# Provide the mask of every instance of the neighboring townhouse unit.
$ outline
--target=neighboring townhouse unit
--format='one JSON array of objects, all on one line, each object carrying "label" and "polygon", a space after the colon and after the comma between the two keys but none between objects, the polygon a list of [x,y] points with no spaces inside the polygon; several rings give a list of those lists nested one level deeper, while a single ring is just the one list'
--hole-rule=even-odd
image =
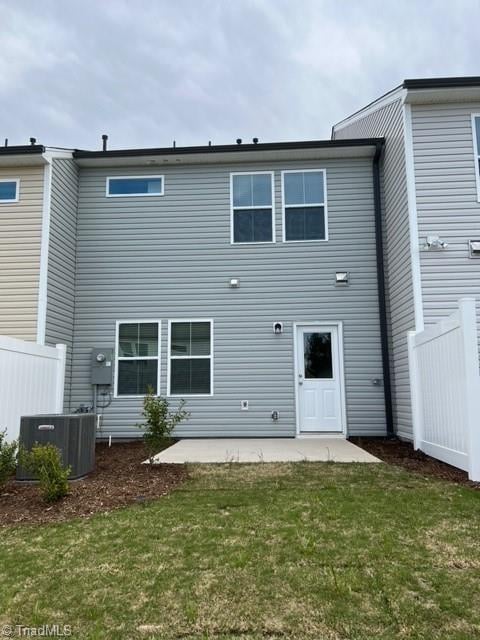
[{"label": "neighboring townhouse unit", "polygon": [[38,307],[42,242],[42,223],[44,208],[44,175],[47,164],[44,147],[40,145],[28,145],[30,146],[0,147],[0,333],[25,340],[37,341]]},{"label": "neighboring townhouse unit", "polygon": [[[407,344],[407,331],[422,329],[450,315],[460,297],[473,296],[479,299],[480,287],[480,180],[479,168],[480,122],[480,77],[405,80],[401,85],[333,127],[332,136],[334,140],[380,136],[385,138],[385,151],[383,161],[383,189],[385,244],[393,391],[394,419],[396,432],[403,437],[411,439],[412,429]],[[480,328],[480,311],[476,308]]]},{"label": "neighboring townhouse unit", "polygon": [[76,214],[76,193],[69,194],[72,184],[70,176],[65,174],[63,160],[69,164],[70,171],[74,176],[77,170],[71,151],[37,145],[32,138],[32,145],[0,147],[0,334],[42,344],[65,343],[67,347],[66,389],[71,384],[69,380],[73,342],[73,306],[75,291]]},{"label": "neighboring townhouse unit", "polygon": [[[391,424],[385,302],[383,292],[379,161],[382,139],[104,151],[75,151],[72,157],[53,158],[50,214],[46,343],[73,343],[73,356],[67,372],[66,411],[94,403],[103,417],[101,436],[128,437],[140,435],[135,425],[141,420],[142,398],[149,386],[175,403],[184,397],[192,417],[175,431],[177,436],[287,436],[325,432],[355,435],[384,435]],[[113,385],[92,387],[92,381],[109,382]],[[101,378],[91,376],[102,368]]]}]

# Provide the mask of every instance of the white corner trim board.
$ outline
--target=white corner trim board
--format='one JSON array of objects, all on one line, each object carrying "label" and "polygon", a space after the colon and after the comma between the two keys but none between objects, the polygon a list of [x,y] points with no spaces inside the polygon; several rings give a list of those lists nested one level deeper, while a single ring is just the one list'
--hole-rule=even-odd
[{"label": "white corner trim board", "polygon": [[51,156],[44,154],[46,162],[44,169],[43,188],[42,223],[40,261],[39,283],[38,296],[37,321],[37,344],[45,344],[47,305],[48,267],[50,232],[51,204],[51,195],[52,173]]},{"label": "white corner trim board", "polygon": [[414,161],[411,108],[410,104],[403,103],[403,114],[404,139],[405,153],[405,162],[409,226],[410,252],[411,262],[415,326],[416,331],[422,331],[424,327],[423,306],[421,283],[420,250],[418,232],[418,224]]}]

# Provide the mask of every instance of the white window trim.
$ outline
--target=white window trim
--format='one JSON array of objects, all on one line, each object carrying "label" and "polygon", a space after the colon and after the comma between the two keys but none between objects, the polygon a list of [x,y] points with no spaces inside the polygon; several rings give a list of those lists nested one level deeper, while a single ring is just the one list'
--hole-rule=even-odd
[{"label": "white window trim", "polygon": [[0,178],[0,183],[4,183],[6,182],[11,183],[15,183],[16,185],[16,197],[13,199],[0,199],[0,205],[2,204],[6,204],[15,203],[19,201],[20,185],[20,179],[18,178],[2,178],[1,180]]},{"label": "white window trim", "polygon": [[[190,397],[212,397],[214,394],[214,323],[213,319],[199,318],[179,318],[168,320],[167,363],[167,397],[177,398]],[[210,358],[210,394],[172,394],[170,389],[171,381],[171,362],[172,358],[171,353],[171,328],[173,323],[201,323],[209,322],[210,326],[210,355],[190,356],[173,356],[173,359],[203,359]]]},{"label": "white window trim", "polygon": [[[309,243],[328,242],[329,238],[328,219],[327,192],[327,182],[326,169],[317,168],[311,169],[294,169],[290,170],[286,169],[281,172],[281,187],[282,209],[282,241],[285,243]],[[313,207],[316,206],[324,206],[325,239],[286,240],[285,212],[286,208],[294,208]],[[323,173],[324,203],[314,203],[294,205],[286,205],[285,200],[284,177],[286,173],[311,173],[310,172]]]},{"label": "white window trim", "polygon": [[[155,391],[155,395],[160,395],[161,369],[161,320],[151,319],[128,319],[126,320],[120,320],[116,321],[115,336],[115,364],[114,377],[114,398],[144,398],[145,394],[133,394],[135,395],[118,394],[118,364],[120,360],[158,360],[157,373],[157,387]],[[158,351],[156,356],[151,356],[119,357],[119,328],[121,324],[158,324]]]},{"label": "white window trim", "polygon": [[477,192],[477,201],[480,202],[480,169],[479,165],[480,155],[480,150],[477,144],[477,136],[475,118],[480,118],[480,113],[472,113],[471,116],[472,134],[474,157],[475,173]]},{"label": "white window trim", "polygon": [[[276,242],[275,207],[275,178],[274,171],[248,171],[244,172],[231,172],[230,174],[230,241],[232,245],[252,245],[273,244]],[[234,217],[233,194],[233,177],[241,175],[270,175],[271,179],[271,192],[272,228],[272,241],[247,242],[234,242]],[[235,209],[250,210],[264,209],[270,207],[263,205],[265,206],[249,206],[235,207]]]},{"label": "white window trim", "polygon": [[[130,175],[128,176],[108,176],[106,179],[106,197],[111,198],[148,197],[159,197],[164,195],[165,187],[165,179],[164,175]],[[141,193],[117,194],[110,194],[109,192],[110,180],[116,180],[119,179],[161,179],[161,192],[149,193],[139,192]]]}]

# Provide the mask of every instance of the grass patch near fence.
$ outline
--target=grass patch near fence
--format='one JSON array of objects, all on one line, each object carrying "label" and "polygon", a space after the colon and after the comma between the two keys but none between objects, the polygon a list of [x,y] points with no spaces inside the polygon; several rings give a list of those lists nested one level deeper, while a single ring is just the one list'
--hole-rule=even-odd
[{"label": "grass patch near fence", "polygon": [[258,640],[265,638],[355,640],[387,639],[464,640],[480,636],[480,491],[426,478],[383,464],[296,463],[275,464],[200,466],[190,468],[190,478],[164,499],[81,520],[40,527],[13,527],[1,529],[0,556],[0,624],[36,627],[46,624],[72,625],[72,638],[92,639],[145,638],[179,639]]}]

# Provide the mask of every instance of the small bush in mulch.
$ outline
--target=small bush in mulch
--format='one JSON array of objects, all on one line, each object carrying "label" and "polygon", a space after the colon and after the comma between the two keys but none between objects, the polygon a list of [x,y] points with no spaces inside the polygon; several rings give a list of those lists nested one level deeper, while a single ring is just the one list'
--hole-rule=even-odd
[{"label": "small bush in mulch", "polygon": [[167,494],[186,478],[186,471],[183,465],[146,465],[141,463],[149,457],[143,442],[131,442],[127,443],[115,443],[110,447],[105,443],[98,443],[96,447],[96,467],[94,472],[84,479],[70,482],[69,494],[59,502],[51,505],[45,505],[37,484],[16,482],[12,477],[0,490],[0,525],[27,523],[34,524],[64,521],[77,517],[86,517],[99,512],[106,512],[116,508],[157,498]]},{"label": "small bush in mulch", "polygon": [[395,438],[389,439],[385,438],[367,437],[351,437],[350,441],[387,463],[394,464],[416,473],[426,476],[432,476],[474,488],[480,489],[480,483],[473,482],[468,479],[468,474],[461,470],[429,456],[418,450],[415,451],[412,444]]}]

